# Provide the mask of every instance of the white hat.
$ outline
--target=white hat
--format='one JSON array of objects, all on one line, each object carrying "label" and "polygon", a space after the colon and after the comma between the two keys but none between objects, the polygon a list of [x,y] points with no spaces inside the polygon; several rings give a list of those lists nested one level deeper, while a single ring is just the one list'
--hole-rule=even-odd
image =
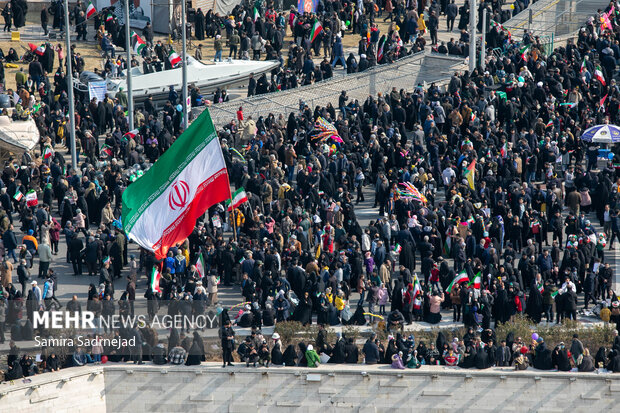
[{"label": "white hat", "polygon": [[273,339],[276,340],[280,339],[280,336],[276,331],[272,336]]},{"label": "white hat", "polygon": [[35,280],[34,279],[31,283],[31,285],[37,285],[37,281]]},{"label": "white hat", "polygon": [[308,345],[307,348],[308,351],[312,351],[313,350],[313,346],[312,345]]}]

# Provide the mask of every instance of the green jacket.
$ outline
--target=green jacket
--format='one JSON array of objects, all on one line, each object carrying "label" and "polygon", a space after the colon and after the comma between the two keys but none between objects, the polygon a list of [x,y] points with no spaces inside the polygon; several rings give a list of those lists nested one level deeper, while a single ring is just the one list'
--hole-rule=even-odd
[{"label": "green jacket", "polygon": [[319,356],[315,350],[307,350],[305,354],[305,355],[307,362],[307,366],[313,368],[318,367],[319,363],[320,365],[320,360]]},{"label": "green jacket", "polygon": [[215,51],[221,51],[223,50],[224,42],[221,38],[214,41],[214,45]]}]

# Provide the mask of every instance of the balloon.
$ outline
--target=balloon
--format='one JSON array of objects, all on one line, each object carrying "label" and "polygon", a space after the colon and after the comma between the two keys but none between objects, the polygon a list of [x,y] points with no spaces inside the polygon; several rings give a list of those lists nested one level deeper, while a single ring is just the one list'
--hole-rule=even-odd
[{"label": "balloon", "polygon": [[519,83],[520,82],[524,82],[524,78],[520,76],[518,78]]},{"label": "balloon", "polygon": [[183,110],[183,106],[180,104],[178,104],[176,108],[178,112],[181,112]]},{"label": "balloon", "polygon": [[533,341],[534,340],[536,340],[540,337],[539,336],[537,333],[533,333],[531,337]]},{"label": "balloon", "polygon": [[523,87],[524,85],[524,83],[522,82],[518,82],[518,87]]},{"label": "balloon", "polygon": [[102,355],[101,360],[102,363],[104,364],[108,362],[108,356],[106,355]]}]

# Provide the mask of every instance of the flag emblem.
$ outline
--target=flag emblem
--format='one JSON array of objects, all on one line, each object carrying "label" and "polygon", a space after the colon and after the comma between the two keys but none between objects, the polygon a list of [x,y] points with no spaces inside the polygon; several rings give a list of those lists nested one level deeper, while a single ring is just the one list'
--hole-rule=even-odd
[{"label": "flag emblem", "polygon": [[171,187],[169,195],[169,205],[172,210],[180,209],[184,207],[187,203],[189,196],[189,185],[184,181],[176,181]]}]

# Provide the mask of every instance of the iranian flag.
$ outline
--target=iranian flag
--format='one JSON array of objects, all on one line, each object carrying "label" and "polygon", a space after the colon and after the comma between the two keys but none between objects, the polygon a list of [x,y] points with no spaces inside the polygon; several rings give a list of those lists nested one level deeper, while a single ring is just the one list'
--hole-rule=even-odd
[{"label": "iranian flag", "polygon": [[156,292],[161,293],[162,291],[160,287],[161,274],[156,265],[155,267],[154,265],[151,277],[150,287],[153,292]]},{"label": "iranian flag", "polygon": [[35,190],[31,190],[27,192],[25,196],[27,205],[29,207],[38,205],[38,199],[37,194]]},{"label": "iranian flag", "polygon": [[181,61],[181,57],[171,48],[169,52],[169,56],[168,57],[169,61],[173,67],[174,67],[180,63]]},{"label": "iranian flag", "polygon": [[500,151],[502,158],[506,158],[508,153],[508,151],[507,142],[505,142],[500,150]]},{"label": "iranian flag", "polygon": [[122,223],[129,238],[144,248],[155,253],[157,260],[165,257],[169,247],[185,240],[195,227],[196,220],[210,207],[231,197],[228,175],[224,159],[213,123],[208,110],[205,110],[140,179],[140,185],[130,184],[124,192],[122,199]]},{"label": "iranian flag", "polygon": [[87,19],[93,16],[97,11],[92,2],[89,2],[89,3],[86,10],[86,17]]},{"label": "iranian flag", "polygon": [[472,286],[476,289],[480,289],[481,287],[481,274],[479,271],[475,276],[473,280],[468,283],[468,287],[471,286]]},{"label": "iranian flag", "polygon": [[196,270],[197,270],[199,274],[201,279],[205,277],[206,274],[205,269],[206,268],[204,262],[203,255],[201,252],[195,264],[196,266]]},{"label": "iranian flag", "polygon": [[44,159],[48,159],[52,157],[53,155],[53,151],[51,147],[52,146],[46,145],[44,149],[43,155]]},{"label": "iranian flag", "polygon": [[421,309],[422,307],[422,300],[416,298],[415,300],[414,298],[413,308],[417,310]]},{"label": "iranian flag", "polygon": [[106,22],[112,21],[114,17],[113,16],[112,14],[108,14],[106,17]]},{"label": "iranian flag", "polygon": [[135,130],[132,130],[123,135],[123,138],[126,139],[126,140],[135,138],[138,135],[139,131],[138,129],[133,129]]},{"label": "iranian flag", "polygon": [[133,45],[134,52],[139,55],[140,55],[142,50],[146,47],[146,45],[143,39],[136,33],[132,31],[131,37]]},{"label": "iranian flag", "polygon": [[35,51],[33,52],[39,56],[43,56],[45,52],[46,48],[46,46],[44,45],[40,45],[42,46],[38,46],[35,50]]},{"label": "iranian flag", "polygon": [[323,28],[318,19],[317,19],[314,24],[312,28],[312,30],[310,38],[311,42],[314,42],[318,35],[322,32]]},{"label": "iranian flag", "polygon": [[527,45],[525,46],[519,50],[519,54],[521,58],[521,60],[523,60],[527,62],[527,56],[526,56],[528,51],[530,47],[531,46]]},{"label": "iranian flag", "polygon": [[394,247],[393,249],[393,253],[397,255],[401,253],[402,249],[402,247],[401,245],[397,243]]},{"label": "iranian flag", "polygon": [[23,197],[24,196],[22,192],[18,189],[13,197],[13,198],[19,202]]},{"label": "iranian flag", "polygon": [[102,155],[104,155],[108,157],[111,157],[113,154],[111,147],[110,148],[107,144],[103,144],[100,151]]},{"label": "iranian flag", "polygon": [[587,70],[586,61],[586,59],[584,58],[581,65],[580,72],[581,73],[582,73]]},{"label": "iranian flag", "polygon": [[248,201],[247,195],[243,187],[242,187],[235,191],[230,198],[232,198],[232,208],[231,205],[231,199],[227,199],[226,202],[227,208],[228,206],[228,211],[230,211],[237,208],[242,204]]},{"label": "iranian flag", "polygon": [[260,19],[260,14],[257,8],[255,7],[254,6],[253,13],[253,21],[256,22],[259,17]]},{"label": "iranian flag", "polygon": [[447,292],[451,292],[451,291],[454,286],[454,285],[469,281],[469,279],[466,272],[464,270],[457,274],[456,276],[447,288],[446,290]]},{"label": "iranian flag", "polygon": [[414,283],[412,297],[417,297],[418,295],[422,293],[422,289],[418,279],[417,276],[414,279]]},{"label": "iranian flag", "polygon": [[594,77],[604,86],[606,86],[606,84],[605,79],[600,67],[598,65],[595,69],[594,73]]}]

